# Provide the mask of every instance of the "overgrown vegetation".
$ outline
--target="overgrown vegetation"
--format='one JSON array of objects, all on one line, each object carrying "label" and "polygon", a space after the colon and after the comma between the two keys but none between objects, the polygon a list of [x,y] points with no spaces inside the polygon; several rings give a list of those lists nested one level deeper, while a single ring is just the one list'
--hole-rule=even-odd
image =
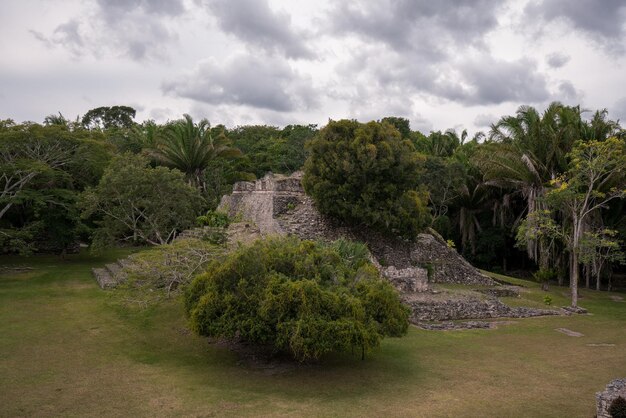
[{"label": "overgrown vegetation", "polygon": [[383,232],[412,239],[425,227],[430,224],[430,214],[427,208],[428,192],[418,187],[418,179],[423,170],[423,157],[418,154],[410,141],[402,138],[400,133],[392,124],[375,122],[364,124],[351,120],[329,122],[309,144],[310,156],[305,166],[303,185],[315,201],[318,209],[323,213],[340,219],[356,226],[365,225]]},{"label": "overgrown vegetation", "polygon": [[330,245],[298,240],[292,237],[261,240],[248,247],[240,248],[223,260],[209,264],[206,272],[194,280],[185,297],[185,307],[193,328],[199,335],[240,339],[249,343],[268,345],[289,353],[299,360],[317,359],[330,352],[357,352],[362,356],[379,345],[383,337],[404,335],[407,331],[408,309],[401,304],[397,292],[388,282],[381,279],[376,268],[367,260],[367,252],[363,245],[341,241]]},{"label": "overgrown vegetation", "polygon": [[156,302],[179,295],[194,278],[205,270],[208,264],[220,258],[225,252],[225,248],[207,240],[189,238],[177,240],[171,244],[158,246],[133,255],[126,261],[123,271],[126,279],[116,292],[122,301],[146,307]]},{"label": "overgrown vegetation", "polygon": [[[59,114],[46,116],[43,125],[30,122],[19,124],[7,119],[0,122],[0,251],[7,253],[53,252],[63,254],[76,250],[78,243],[103,243],[135,242],[139,244],[167,242],[169,233],[187,228],[197,216],[215,209],[222,195],[229,192],[234,181],[256,179],[267,172],[290,173],[301,168],[309,155],[305,185],[316,198],[320,209],[356,225],[363,225],[410,238],[424,226],[432,226],[476,266],[498,270],[555,271],[558,284],[573,282],[600,290],[622,285],[611,272],[623,273],[624,247],[626,231],[623,149],[626,136],[618,122],[609,119],[605,110],[589,113],[576,107],[553,103],[542,112],[522,105],[514,115],[505,115],[486,132],[470,136],[464,131],[431,132],[427,134],[412,130],[407,119],[386,116],[380,122],[332,121],[319,132],[315,125],[225,127],[187,117],[160,125],[152,121],[134,122],[135,110],[126,106],[98,107],[72,122]],[[90,200],[110,162],[127,153],[147,158],[146,172],[181,171],[183,179],[199,196],[198,204],[188,205],[185,199],[153,194],[148,198],[185,214],[192,206],[194,214],[177,217],[161,231],[143,236],[115,227],[104,233],[114,223],[106,222],[102,211],[81,211],[80,203]],[[119,182],[119,194],[132,193],[134,187],[147,187],[140,178]],[[591,189],[583,190],[602,162],[604,176],[594,177]],[[596,202],[580,212],[580,202]]]}]

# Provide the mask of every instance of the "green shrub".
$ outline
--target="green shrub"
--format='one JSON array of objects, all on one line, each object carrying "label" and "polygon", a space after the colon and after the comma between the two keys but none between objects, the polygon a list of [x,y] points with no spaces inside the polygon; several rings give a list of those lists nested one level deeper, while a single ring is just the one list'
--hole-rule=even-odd
[{"label": "green shrub", "polygon": [[552,300],[551,296],[547,295],[543,297],[544,304],[549,305],[551,305],[552,301]]},{"label": "green shrub", "polygon": [[290,237],[261,240],[252,245],[238,249],[222,261],[210,264],[206,272],[195,279],[185,295],[185,308],[195,332],[203,336],[234,338],[256,344],[269,344],[279,351],[287,352],[300,361],[318,358],[327,353],[360,351],[362,355],[378,346],[384,336],[403,336],[407,330],[408,309],[402,305],[394,288],[380,277],[376,269],[368,260],[362,245],[341,241],[330,244],[322,244]]},{"label": "green shrub", "polygon": [[226,228],[230,225],[230,220],[227,214],[222,212],[209,210],[205,215],[199,216],[195,219],[198,226],[205,226],[217,228]]},{"label": "green shrub", "polygon": [[610,406],[608,411],[610,415],[614,418],[626,418],[626,399],[620,396],[613,400]]},{"label": "green shrub", "polygon": [[532,274],[534,275],[533,276],[537,282],[542,283],[547,283],[552,280],[556,279],[557,275],[557,272],[553,269],[541,269]]}]

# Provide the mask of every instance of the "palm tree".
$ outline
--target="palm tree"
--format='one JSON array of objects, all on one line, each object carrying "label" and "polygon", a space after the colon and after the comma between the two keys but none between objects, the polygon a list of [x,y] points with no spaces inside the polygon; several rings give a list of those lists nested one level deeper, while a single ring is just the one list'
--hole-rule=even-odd
[{"label": "palm tree", "polygon": [[[476,158],[476,163],[482,168],[486,185],[521,194],[526,203],[519,220],[523,214],[531,214],[536,211],[545,209],[542,199],[545,193],[545,185],[566,169],[567,165],[566,156],[573,146],[581,127],[580,112],[578,108],[566,107],[556,101],[550,105],[541,116],[533,107],[525,106],[520,107],[514,116],[506,116],[491,127],[490,137],[491,143],[485,145]],[[530,259],[538,261],[541,268],[547,268],[550,260],[550,249],[548,243],[535,240],[527,240],[527,252]]]},{"label": "palm tree", "polygon": [[230,142],[223,133],[212,135],[210,123],[206,119],[202,119],[199,123],[195,124],[189,115],[185,114],[183,119],[168,124],[158,137],[151,154],[156,160],[170,167],[178,169],[184,173],[190,185],[197,187],[203,191],[207,188],[204,177],[207,166],[217,158],[235,158],[241,155],[240,150],[230,146]]}]

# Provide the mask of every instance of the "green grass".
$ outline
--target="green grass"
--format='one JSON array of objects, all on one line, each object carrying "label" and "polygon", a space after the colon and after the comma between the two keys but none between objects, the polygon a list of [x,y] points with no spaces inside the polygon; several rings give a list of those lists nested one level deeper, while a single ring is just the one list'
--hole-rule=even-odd
[{"label": "green grass", "polygon": [[[96,259],[85,254],[61,261],[53,257],[2,258],[0,265],[29,265],[35,269],[24,273],[8,272],[0,274],[0,416],[337,416],[407,416],[588,417],[594,414],[594,394],[615,378],[626,376],[626,303],[612,301],[606,292],[583,291],[582,305],[594,315],[516,320],[497,329],[444,332],[411,329],[405,338],[388,340],[364,362],[355,357],[332,357],[317,365],[286,369],[277,374],[242,364],[236,354],[188,333],[179,301],[174,300],[144,311],[122,307],[110,293],[98,288],[89,270],[124,254],[118,251]],[[542,304],[543,294],[533,283],[524,282],[529,292],[523,298]],[[566,304],[567,288],[550,287],[555,306]],[[560,326],[583,333],[585,337],[575,338],[553,331]],[[590,347],[591,343],[611,343],[613,347]]]}]

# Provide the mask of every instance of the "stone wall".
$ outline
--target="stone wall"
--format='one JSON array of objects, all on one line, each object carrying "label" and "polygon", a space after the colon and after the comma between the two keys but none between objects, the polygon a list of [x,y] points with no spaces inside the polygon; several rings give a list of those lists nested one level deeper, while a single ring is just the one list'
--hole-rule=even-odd
[{"label": "stone wall", "polygon": [[596,393],[596,414],[597,418],[611,418],[609,411],[611,404],[616,398],[620,396],[626,400],[626,378],[623,379],[617,379],[608,384],[603,392]]}]

